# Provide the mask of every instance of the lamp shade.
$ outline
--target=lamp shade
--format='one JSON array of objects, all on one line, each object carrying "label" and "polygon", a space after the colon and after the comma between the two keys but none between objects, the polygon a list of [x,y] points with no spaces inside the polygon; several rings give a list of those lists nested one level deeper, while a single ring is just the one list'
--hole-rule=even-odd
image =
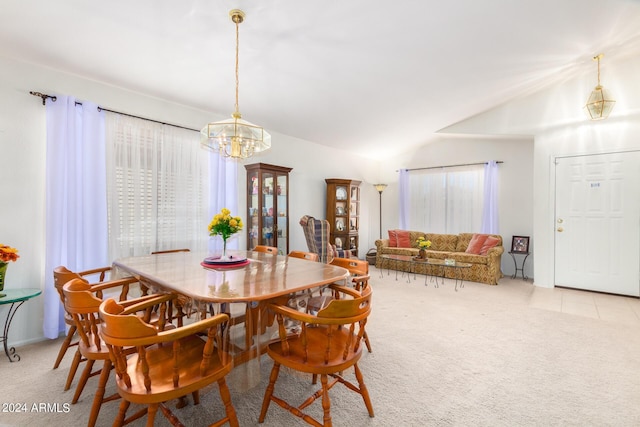
[{"label": "lamp shade", "polygon": [[609,115],[614,107],[615,101],[603,88],[600,83],[600,61],[605,54],[601,53],[593,57],[593,61],[597,61],[597,69],[598,75],[597,85],[591,93],[584,108],[585,111],[591,120],[599,120],[606,119]]},{"label": "lamp shade", "polygon": [[386,189],[387,185],[388,184],[375,184],[374,186],[379,193],[381,193]]},{"label": "lamp shade", "polygon": [[616,102],[602,86],[598,85],[594,89],[589,97],[584,109],[591,120],[599,120],[606,119],[610,114]]}]

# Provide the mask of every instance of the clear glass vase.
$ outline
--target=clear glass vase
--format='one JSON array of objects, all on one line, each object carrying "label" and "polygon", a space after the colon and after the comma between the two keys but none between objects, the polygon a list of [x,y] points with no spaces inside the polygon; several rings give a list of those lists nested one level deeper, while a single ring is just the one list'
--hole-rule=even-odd
[{"label": "clear glass vase", "polygon": [[226,247],[227,239],[223,237],[223,245],[222,254],[220,258],[220,260],[225,261],[229,260],[228,256],[227,255]]}]

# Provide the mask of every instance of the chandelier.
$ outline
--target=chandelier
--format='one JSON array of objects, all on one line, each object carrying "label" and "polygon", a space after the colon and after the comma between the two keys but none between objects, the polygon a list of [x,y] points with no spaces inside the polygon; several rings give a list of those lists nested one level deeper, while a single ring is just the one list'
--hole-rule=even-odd
[{"label": "chandelier", "polygon": [[203,147],[212,151],[218,152],[224,157],[236,159],[245,159],[258,152],[268,150],[271,146],[271,136],[263,128],[242,119],[239,109],[238,97],[239,91],[239,69],[238,65],[239,51],[239,24],[243,22],[245,15],[243,11],[235,9],[229,12],[231,19],[235,24],[236,30],[235,73],[235,110],[230,119],[209,123],[201,130]]},{"label": "chandelier", "polygon": [[591,120],[599,120],[606,119],[611,112],[616,101],[611,98],[607,91],[604,90],[600,83],[600,60],[605,54],[600,54],[592,58],[598,61],[598,83],[592,92],[584,108],[585,111]]}]

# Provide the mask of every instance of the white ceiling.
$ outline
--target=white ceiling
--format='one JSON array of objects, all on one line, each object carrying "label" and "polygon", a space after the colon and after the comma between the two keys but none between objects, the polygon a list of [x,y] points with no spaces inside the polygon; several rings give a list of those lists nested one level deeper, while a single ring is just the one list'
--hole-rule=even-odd
[{"label": "white ceiling", "polygon": [[233,0],[115,0],[103,1],[71,0],[3,0],[0,9],[0,54],[31,62],[225,116],[233,112],[235,28],[227,13],[236,7],[246,11],[246,21],[240,25],[240,108],[244,118],[269,130],[379,158],[389,154],[388,143],[408,149],[425,143],[440,129],[576,74],[595,73],[594,54],[605,52],[602,68],[604,77],[607,59],[640,54],[640,1],[623,0],[341,0]]}]

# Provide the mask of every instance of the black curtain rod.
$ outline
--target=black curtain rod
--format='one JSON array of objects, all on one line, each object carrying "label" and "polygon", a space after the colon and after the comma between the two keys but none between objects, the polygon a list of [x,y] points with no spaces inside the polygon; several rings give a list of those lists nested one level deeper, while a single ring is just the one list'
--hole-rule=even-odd
[{"label": "black curtain rod", "polygon": [[[98,106],[98,111],[104,111],[139,119],[151,122],[174,127],[192,131],[197,132],[201,132],[198,130],[182,126],[155,120],[134,115],[113,110],[105,108]],[[49,98],[55,103],[58,97],[38,92],[30,91],[31,95],[40,97],[44,106],[46,103],[46,99]],[[82,102],[76,101],[76,105],[82,105]]]},{"label": "black curtain rod", "polygon": [[[403,170],[410,171],[424,170],[433,169],[440,169],[444,168],[461,167],[468,166],[481,165],[485,165],[489,163],[490,162],[480,162],[476,163],[469,163],[465,164],[447,165],[441,166],[425,167],[417,168],[405,169]],[[505,163],[503,161],[496,161],[497,164]]]}]

